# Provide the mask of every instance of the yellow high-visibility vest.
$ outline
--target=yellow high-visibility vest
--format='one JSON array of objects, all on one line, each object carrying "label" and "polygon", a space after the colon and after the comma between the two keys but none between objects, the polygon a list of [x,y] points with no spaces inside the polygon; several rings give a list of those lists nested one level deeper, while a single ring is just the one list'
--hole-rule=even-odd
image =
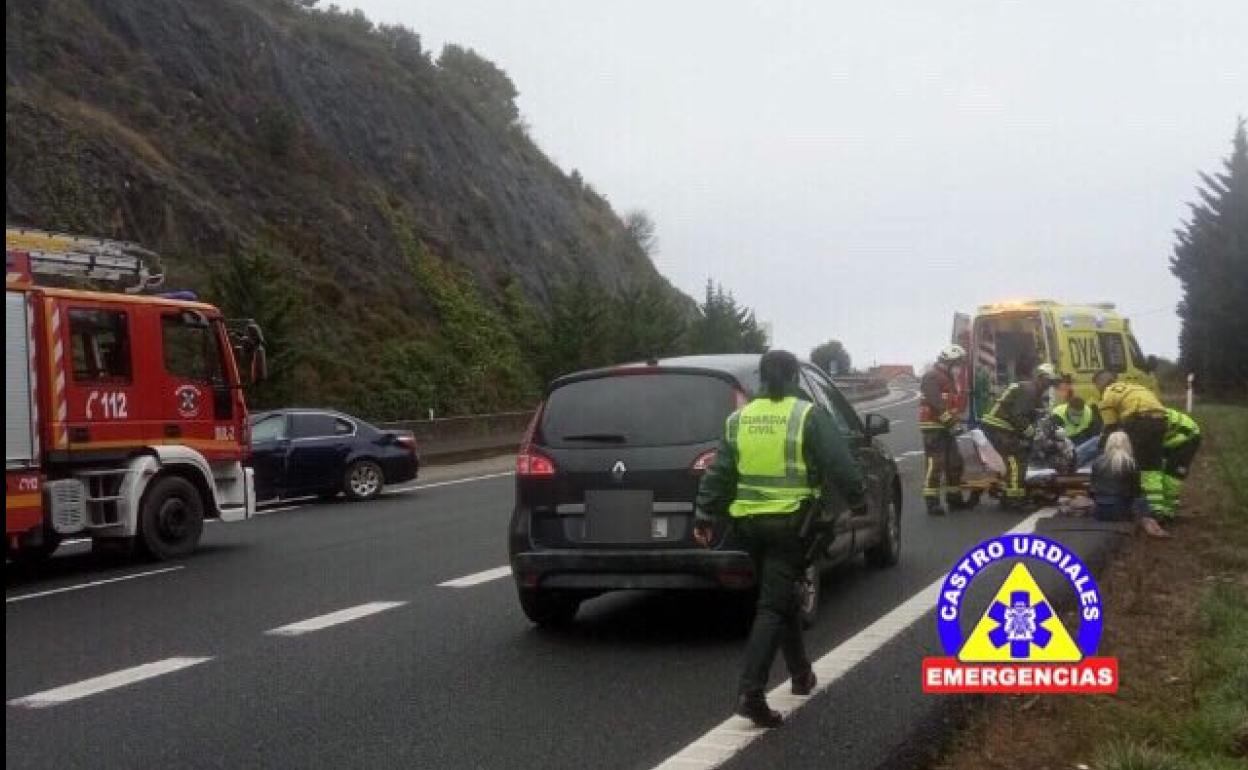
[{"label": "yellow high-visibility vest", "polygon": [[1190,416],[1176,409],[1166,408],[1167,429],[1162,445],[1166,449],[1172,449],[1182,445],[1196,437],[1200,437],[1201,431],[1197,422]]},{"label": "yellow high-visibility vest", "polygon": [[755,399],[729,417],[726,426],[726,438],[735,448],[738,476],[737,493],[729,508],[730,516],[737,517],[770,514],[789,514],[799,511],[805,501],[816,498],[819,490],[811,485],[803,451],[803,439],[805,424],[814,406],[809,402],[790,397],[776,401],[765,398]]},{"label": "yellow high-visibility vest", "polygon": [[1085,404],[1078,422],[1073,421],[1069,415],[1069,403],[1063,403],[1052,409],[1052,414],[1058,417],[1067,433],[1068,437],[1073,437],[1081,434],[1092,425],[1094,415],[1092,406]]}]

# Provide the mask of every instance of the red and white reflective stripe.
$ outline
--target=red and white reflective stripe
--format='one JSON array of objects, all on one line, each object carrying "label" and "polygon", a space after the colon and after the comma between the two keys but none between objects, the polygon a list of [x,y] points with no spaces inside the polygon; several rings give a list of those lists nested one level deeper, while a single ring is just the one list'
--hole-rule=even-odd
[{"label": "red and white reflective stripe", "polygon": [[35,458],[40,457],[40,444],[41,438],[39,428],[39,411],[37,367],[37,353],[38,347],[35,335],[34,315],[36,311],[32,296],[28,294],[26,319],[27,323],[27,338],[29,342],[29,356],[28,366],[30,389],[30,403],[31,425],[36,426],[32,432],[32,453]]},{"label": "red and white reflective stripe", "polygon": [[68,408],[66,392],[66,381],[64,365],[64,347],[61,332],[60,314],[54,304],[48,304],[47,313],[51,343],[51,377],[56,426],[56,433],[54,441],[56,448],[66,448],[68,444]]}]

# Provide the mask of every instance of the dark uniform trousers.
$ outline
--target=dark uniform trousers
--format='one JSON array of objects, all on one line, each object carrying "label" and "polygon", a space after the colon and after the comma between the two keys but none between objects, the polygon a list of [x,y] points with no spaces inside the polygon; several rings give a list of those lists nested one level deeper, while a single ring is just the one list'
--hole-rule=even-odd
[{"label": "dark uniform trousers", "polygon": [[1025,497],[1024,482],[1028,459],[1028,444],[1015,432],[985,425],[984,432],[990,443],[1001,457],[1006,466],[1004,495],[1008,499],[1017,500]]},{"label": "dark uniform trousers", "polygon": [[1165,463],[1164,440],[1167,427],[1167,423],[1164,413],[1132,415],[1123,419],[1120,426],[1130,439],[1135,460],[1140,471],[1142,491],[1153,514],[1169,513],[1165,497],[1163,471]]},{"label": "dark uniform trousers", "polygon": [[956,437],[950,429],[925,428],[921,430],[925,457],[925,471],[923,496],[928,499],[938,499],[943,495],[950,499],[960,499],[961,494],[960,489],[964,467],[963,459],[957,445]]},{"label": "dark uniform trousers", "polygon": [[745,652],[745,661],[740,686],[741,693],[760,693],[765,689],[777,648],[782,653],[791,676],[810,671],[811,665],[803,644],[798,591],[798,582],[805,568],[805,546],[799,534],[802,513],[788,514],[763,514],[734,519],[734,530],[753,559],[759,591],[756,612]]}]

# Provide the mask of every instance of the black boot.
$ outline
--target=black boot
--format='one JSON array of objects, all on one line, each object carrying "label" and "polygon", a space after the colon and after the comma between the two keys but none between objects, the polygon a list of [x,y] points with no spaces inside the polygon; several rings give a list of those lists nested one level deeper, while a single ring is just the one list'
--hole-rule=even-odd
[{"label": "black boot", "polygon": [[1027,505],[1027,501],[1025,497],[1012,497],[1003,495],[1000,500],[1000,506],[1001,510],[1009,512],[1020,512],[1024,511]]},{"label": "black boot", "polygon": [[783,716],[777,711],[770,708],[762,692],[742,693],[738,701],[735,713],[750,720],[754,725],[764,728],[774,728],[783,725]]},{"label": "black boot", "polygon": [[939,498],[933,497],[925,497],[926,507],[928,515],[935,516],[945,516],[946,512],[945,508],[941,506]]},{"label": "black boot", "polygon": [[955,492],[947,493],[945,497],[945,503],[949,510],[954,511],[966,510],[970,507],[961,491]]},{"label": "black boot", "polygon": [[804,673],[793,676],[791,682],[791,693],[798,696],[807,696],[812,693],[817,684],[817,677],[812,668],[808,670]]}]

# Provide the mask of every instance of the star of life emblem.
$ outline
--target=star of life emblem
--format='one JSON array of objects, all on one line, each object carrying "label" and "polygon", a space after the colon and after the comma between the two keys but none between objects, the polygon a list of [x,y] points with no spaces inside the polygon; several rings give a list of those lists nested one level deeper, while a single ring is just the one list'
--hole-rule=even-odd
[{"label": "star of life emblem", "polygon": [[1036,628],[1036,611],[1031,607],[1016,605],[1005,609],[1005,628],[1007,636],[1010,641],[1032,641]]}]

